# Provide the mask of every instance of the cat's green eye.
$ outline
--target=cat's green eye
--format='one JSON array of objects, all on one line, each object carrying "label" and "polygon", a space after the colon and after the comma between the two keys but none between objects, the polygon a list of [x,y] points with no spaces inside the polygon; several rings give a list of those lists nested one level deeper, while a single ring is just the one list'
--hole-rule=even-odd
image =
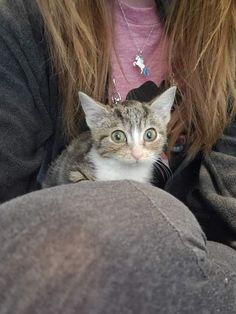
[{"label": "cat's green eye", "polygon": [[111,135],[111,139],[116,143],[122,143],[126,142],[126,136],[124,132],[120,130],[118,130],[114,131]]},{"label": "cat's green eye", "polygon": [[149,128],[151,129],[147,129],[144,134],[144,141],[149,142],[154,141],[157,137],[157,133],[155,129],[153,128]]}]

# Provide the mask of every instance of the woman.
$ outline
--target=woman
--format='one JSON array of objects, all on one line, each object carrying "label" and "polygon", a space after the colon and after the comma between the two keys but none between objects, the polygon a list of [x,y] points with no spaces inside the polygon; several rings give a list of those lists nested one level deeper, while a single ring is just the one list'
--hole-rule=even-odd
[{"label": "woman", "polygon": [[[168,153],[173,176],[163,185],[168,194],[157,188],[130,182],[98,183],[86,183],[55,188],[30,194],[3,204],[0,211],[1,231],[1,311],[5,313],[120,313],[188,313],[192,311],[211,313],[233,313],[236,301],[235,290],[236,252],[228,246],[235,246],[236,232],[236,195],[234,179],[234,170],[236,166],[235,82],[236,64],[236,5],[234,0],[210,1],[174,1],[115,0],[92,1],[6,0],[0,7],[1,28],[0,33],[0,120],[1,136],[0,198],[2,202],[38,189],[48,167],[72,137],[87,128],[77,104],[77,93],[80,89],[98,100],[109,103],[129,97],[147,100],[158,94],[163,86],[177,83],[180,94],[169,125]],[[187,208],[170,194],[185,202]]]}]

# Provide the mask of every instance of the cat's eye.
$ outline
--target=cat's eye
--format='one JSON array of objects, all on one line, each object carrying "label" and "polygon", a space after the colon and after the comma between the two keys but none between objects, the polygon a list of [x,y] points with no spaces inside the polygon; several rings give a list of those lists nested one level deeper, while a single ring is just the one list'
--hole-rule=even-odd
[{"label": "cat's eye", "polygon": [[154,141],[157,137],[157,133],[155,129],[153,128],[149,128],[151,129],[147,129],[144,134],[144,141],[149,142]]},{"label": "cat's eye", "polygon": [[111,135],[111,139],[116,143],[122,143],[126,142],[126,136],[124,132],[120,130],[118,130],[114,131]]}]

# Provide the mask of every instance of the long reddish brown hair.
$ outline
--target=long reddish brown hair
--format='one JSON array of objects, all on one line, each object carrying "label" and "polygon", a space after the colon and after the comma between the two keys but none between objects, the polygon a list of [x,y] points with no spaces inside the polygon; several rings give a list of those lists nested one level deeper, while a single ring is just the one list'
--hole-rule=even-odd
[{"label": "long reddish brown hair", "polygon": [[[236,111],[235,101],[236,97],[236,0],[197,0],[193,1],[185,0],[173,1],[167,9],[167,15],[164,26],[169,44],[169,80],[173,76],[178,84],[182,98],[181,102],[172,115],[169,125],[169,143],[171,147],[181,133],[186,133],[189,145],[188,156],[192,157],[200,150],[207,154],[213,145],[222,134],[225,128],[235,115]],[[78,109],[77,93],[79,89],[86,92],[99,101],[104,101],[106,87],[109,76],[109,65],[112,36],[112,17],[108,5],[109,0],[60,0],[56,1],[44,0],[36,0],[44,20],[46,32],[55,70],[59,78],[59,85],[64,98],[64,113],[66,130],[69,137],[74,137],[78,131],[76,117]],[[227,105],[231,96],[231,107]]]},{"label": "long reddish brown hair", "polygon": [[[173,72],[176,80],[179,84],[182,95],[182,100],[181,104],[172,116],[171,123],[168,125],[171,133],[171,144],[173,144],[180,133],[186,132],[190,143],[189,156],[193,156],[200,150],[207,153],[211,150],[212,146],[222,134],[225,128],[235,115],[236,111],[235,101],[236,95],[236,0],[195,0],[195,1],[183,0],[179,1],[173,1],[173,6],[170,7],[166,26],[170,44],[169,55],[169,63],[170,73]],[[232,106],[227,105],[231,97]]]}]

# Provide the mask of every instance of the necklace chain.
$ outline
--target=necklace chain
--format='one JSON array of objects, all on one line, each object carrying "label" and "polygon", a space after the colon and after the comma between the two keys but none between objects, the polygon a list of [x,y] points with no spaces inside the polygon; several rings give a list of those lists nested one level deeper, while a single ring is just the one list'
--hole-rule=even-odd
[{"label": "necklace chain", "polygon": [[[119,6],[123,17],[125,22],[126,23],[130,38],[133,42],[137,50],[137,54],[134,57],[133,61],[133,65],[134,67],[138,67],[140,70],[141,75],[148,76],[150,72],[148,68],[145,64],[143,53],[144,50],[150,38],[150,37],[154,30],[157,24],[154,24],[146,37],[143,42],[143,45],[139,48],[136,41],[132,34],[132,33],[129,22],[128,21],[121,3],[120,0],[117,0]],[[117,89],[116,81],[113,75],[112,80],[112,93],[111,98],[112,104],[116,104],[121,102],[121,96]]]},{"label": "necklace chain", "polygon": [[112,81],[112,91],[111,100],[112,104],[116,104],[115,105],[121,102],[121,96],[117,89],[116,82],[115,78],[113,76]]},{"label": "necklace chain", "polygon": [[122,5],[120,1],[121,0],[117,0],[118,3],[124,19],[128,29],[129,33],[130,36],[135,45],[137,50],[139,54],[142,54],[151,35],[156,26],[156,24],[152,26],[152,27],[148,35],[144,40],[144,42],[142,48],[140,49],[137,44],[133,36],[132,35],[132,34],[129,23],[124,12]]}]

